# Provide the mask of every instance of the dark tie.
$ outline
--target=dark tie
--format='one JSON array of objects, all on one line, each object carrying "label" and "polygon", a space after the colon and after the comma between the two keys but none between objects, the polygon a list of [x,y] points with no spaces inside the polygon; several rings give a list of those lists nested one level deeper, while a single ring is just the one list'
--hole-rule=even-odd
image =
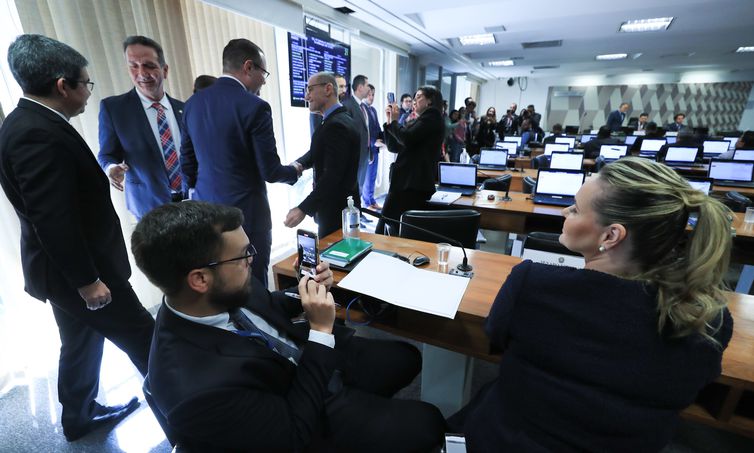
[{"label": "dark tie", "polygon": [[262,339],[265,344],[272,350],[287,359],[292,359],[295,363],[299,362],[302,352],[300,349],[290,346],[276,337],[268,334],[260,329],[238,308],[229,312],[231,322],[240,330],[236,332],[240,335]]},{"label": "dark tie", "polygon": [[179,165],[179,161],[172,135],[165,113],[163,106],[159,103],[155,102],[151,106],[157,110],[157,124],[168,178],[170,187],[172,191],[179,191],[181,188],[181,175]]},{"label": "dark tie", "polygon": [[372,160],[371,140],[369,126],[369,115],[367,111],[367,108],[363,102],[359,104],[366,124],[367,134],[367,144],[369,159]]}]

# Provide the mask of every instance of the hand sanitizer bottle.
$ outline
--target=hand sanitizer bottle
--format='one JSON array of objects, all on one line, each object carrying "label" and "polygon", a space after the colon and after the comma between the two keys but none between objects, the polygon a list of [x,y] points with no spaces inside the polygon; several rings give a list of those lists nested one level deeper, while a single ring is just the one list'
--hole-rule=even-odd
[{"label": "hand sanitizer bottle", "polygon": [[360,229],[360,212],[354,205],[354,201],[352,196],[347,197],[347,207],[342,210],[342,232],[344,238],[358,238]]}]

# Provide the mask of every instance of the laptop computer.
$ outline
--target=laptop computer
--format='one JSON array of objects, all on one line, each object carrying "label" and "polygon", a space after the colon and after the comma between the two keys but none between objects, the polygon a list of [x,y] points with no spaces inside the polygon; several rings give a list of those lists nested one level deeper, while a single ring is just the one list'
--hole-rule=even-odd
[{"label": "laptop computer", "polygon": [[642,136],[646,135],[646,130],[636,130],[630,135],[637,136]]},{"label": "laptop computer", "polygon": [[729,142],[725,140],[706,140],[703,142],[704,152],[704,157],[710,158],[714,158],[727,151],[729,147]]},{"label": "laptop computer", "polygon": [[495,144],[495,148],[499,149],[506,150],[508,154],[508,157],[512,157],[517,155],[517,149],[518,145],[514,142],[509,142],[505,141],[501,142],[500,141]]},{"label": "laptop computer", "polygon": [[476,188],[477,164],[464,164],[443,162],[439,162],[438,165],[439,182],[437,190],[447,192],[461,193],[463,195],[474,195]]},{"label": "laptop computer", "polygon": [[582,171],[566,170],[544,169],[539,169],[537,177],[537,181],[532,198],[532,201],[537,204],[547,204],[561,206],[571,206],[574,202],[576,193],[583,184],[585,179],[585,173]]},{"label": "laptop computer", "polygon": [[569,147],[571,149],[575,147],[576,136],[561,136],[555,138],[555,143],[567,143]]},{"label": "laptop computer", "polygon": [[678,133],[677,131],[666,131],[665,133],[665,137],[677,137]]},{"label": "laptop computer", "polygon": [[567,143],[547,143],[544,147],[544,155],[548,156],[552,154],[552,152],[568,152],[570,148]]},{"label": "laptop computer", "polygon": [[736,150],[734,151],[733,160],[743,160],[754,161],[754,149],[750,150],[746,150],[740,149],[742,150]]},{"label": "laptop computer", "polygon": [[712,188],[713,183],[712,179],[708,178],[698,177],[690,177],[686,179],[691,186],[693,188],[697,190],[701,191],[709,196],[709,194]]},{"label": "laptop computer", "polygon": [[607,162],[611,162],[626,156],[628,153],[628,149],[629,145],[605,144],[600,146],[600,156]]},{"label": "laptop computer", "polygon": [[698,147],[668,147],[664,162],[667,165],[672,167],[685,166],[693,166],[696,161],[696,157],[699,151]]},{"label": "laptop computer", "polygon": [[754,187],[754,161],[741,161],[716,159],[712,159],[709,166],[708,177],[713,179],[715,184],[719,185],[737,187]]},{"label": "laptop computer", "polygon": [[666,140],[667,144],[675,144],[677,141],[677,136],[666,136]]},{"label": "laptop computer", "polygon": [[506,136],[503,138],[503,142],[512,142],[516,143],[516,146],[520,148],[521,144],[522,137],[518,136]]},{"label": "laptop computer", "polygon": [[594,134],[582,134],[580,140],[581,143],[584,144],[596,138],[598,136]]},{"label": "laptop computer", "polygon": [[735,147],[739,139],[738,137],[723,137],[723,141],[724,140],[729,142],[729,145],[728,150],[735,150]]},{"label": "laptop computer", "polygon": [[627,145],[632,146],[635,142],[637,138],[637,136],[633,135],[629,135],[631,136],[626,136],[625,139],[624,143]]},{"label": "laptop computer", "polygon": [[550,164],[549,168],[553,169],[576,170],[581,170],[583,165],[584,155],[583,153],[567,152],[556,152],[551,153],[550,160]]},{"label": "laptop computer", "polygon": [[480,153],[478,168],[486,170],[505,170],[507,167],[508,151],[503,149],[497,149],[483,148]]},{"label": "laptop computer", "polygon": [[647,157],[650,156],[655,156],[661,147],[666,144],[666,139],[648,139],[646,138],[642,141],[640,151],[640,155]]}]

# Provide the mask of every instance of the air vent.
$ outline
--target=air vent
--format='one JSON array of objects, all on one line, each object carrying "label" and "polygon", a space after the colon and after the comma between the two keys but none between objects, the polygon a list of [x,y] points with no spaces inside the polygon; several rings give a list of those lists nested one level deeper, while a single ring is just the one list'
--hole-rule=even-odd
[{"label": "air vent", "polygon": [[562,40],[553,40],[551,41],[528,42],[520,43],[524,49],[541,48],[562,47]]},{"label": "air vent", "polygon": [[498,26],[485,27],[484,30],[489,33],[494,33],[505,32],[506,30],[505,26],[502,25]]},{"label": "air vent", "polygon": [[555,69],[560,67],[560,65],[543,65],[539,66],[533,66],[533,69],[536,70],[551,69]]},{"label": "air vent", "polygon": [[342,7],[335,8],[335,10],[347,15],[354,13],[355,11],[347,7],[344,6]]}]

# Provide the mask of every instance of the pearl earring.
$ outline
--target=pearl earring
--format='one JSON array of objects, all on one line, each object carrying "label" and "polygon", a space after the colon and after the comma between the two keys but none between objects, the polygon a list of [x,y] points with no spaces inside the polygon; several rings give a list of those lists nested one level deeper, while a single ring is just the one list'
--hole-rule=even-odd
[{"label": "pearl earring", "polygon": [[598,251],[602,253],[606,251],[606,249],[604,245],[601,245],[598,247]]}]

